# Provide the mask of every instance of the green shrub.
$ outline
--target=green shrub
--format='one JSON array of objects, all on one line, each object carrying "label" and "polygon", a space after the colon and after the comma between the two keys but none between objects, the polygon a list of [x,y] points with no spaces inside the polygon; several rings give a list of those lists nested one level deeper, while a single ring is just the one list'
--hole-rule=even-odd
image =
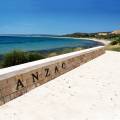
[{"label": "green shrub", "polygon": [[114,40],[109,44],[113,45],[117,45],[119,42],[116,40]]},{"label": "green shrub", "polygon": [[38,53],[28,53],[28,60],[29,62],[37,60],[44,59],[45,57]]},{"label": "green shrub", "polygon": [[3,67],[7,67],[20,64],[27,62],[28,60],[27,55],[26,57],[25,52],[16,50],[13,51],[6,54],[5,55],[3,61]]},{"label": "green shrub", "polygon": [[3,64],[3,63],[0,59],[0,68],[2,68]]},{"label": "green shrub", "polygon": [[118,43],[119,45],[120,43],[120,37],[117,37],[116,40]]},{"label": "green shrub", "polygon": [[8,53],[4,55],[3,62],[3,67],[7,67],[16,65],[24,63],[33,61],[41,59],[45,58],[44,57],[38,53],[27,53],[22,51],[16,50],[13,51]]}]

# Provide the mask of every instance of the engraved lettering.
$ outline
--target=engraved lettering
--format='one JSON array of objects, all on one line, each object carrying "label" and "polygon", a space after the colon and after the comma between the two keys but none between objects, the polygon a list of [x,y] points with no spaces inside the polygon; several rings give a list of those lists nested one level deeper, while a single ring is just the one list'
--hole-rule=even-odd
[{"label": "engraved lettering", "polygon": [[58,73],[59,71],[58,67],[56,65],[55,67],[55,73]]},{"label": "engraved lettering", "polygon": [[39,73],[37,71],[36,74],[31,73],[33,74],[31,74],[33,79],[33,82],[36,82],[36,80],[39,80]]},{"label": "engraved lettering", "polygon": [[62,68],[65,69],[66,69],[66,64],[64,63],[62,63]]},{"label": "engraved lettering", "polygon": [[24,86],[21,80],[19,79],[18,78],[16,90],[20,90],[19,89],[24,87]]},{"label": "engraved lettering", "polygon": [[50,75],[49,68],[46,68],[45,71],[45,77],[49,77]]}]

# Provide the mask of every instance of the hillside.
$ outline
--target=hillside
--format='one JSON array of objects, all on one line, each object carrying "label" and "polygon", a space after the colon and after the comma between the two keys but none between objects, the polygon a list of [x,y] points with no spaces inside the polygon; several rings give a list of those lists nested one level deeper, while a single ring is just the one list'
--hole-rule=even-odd
[{"label": "hillside", "polygon": [[120,30],[116,30],[111,33],[114,34],[118,35],[119,34],[120,36]]}]

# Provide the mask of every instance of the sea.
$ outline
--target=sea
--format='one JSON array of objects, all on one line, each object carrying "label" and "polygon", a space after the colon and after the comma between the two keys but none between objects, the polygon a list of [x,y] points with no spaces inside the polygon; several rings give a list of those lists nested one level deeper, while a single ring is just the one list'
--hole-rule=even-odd
[{"label": "sea", "polygon": [[90,47],[99,46],[100,44],[101,43],[89,40],[78,39],[68,38],[56,37],[40,36],[36,37],[26,36],[0,36],[0,54],[4,54],[9,52],[13,50],[31,51],[32,51],[49,50],[58,48],[75,47],[90,48]]}]

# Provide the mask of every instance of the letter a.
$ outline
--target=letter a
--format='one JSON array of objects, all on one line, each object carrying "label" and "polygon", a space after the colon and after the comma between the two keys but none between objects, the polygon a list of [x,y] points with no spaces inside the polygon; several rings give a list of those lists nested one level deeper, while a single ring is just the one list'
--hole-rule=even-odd
[{"label": "letter a", "polygon": [[21,80],[19,78],[18,80],[16,90],[20,90],[19,89],[24,87],[24,86]]},{"label": "letter a", "polygon": [[59,71],[58,67],[56,65],[55,67],[55,73],[58,73]]}]

